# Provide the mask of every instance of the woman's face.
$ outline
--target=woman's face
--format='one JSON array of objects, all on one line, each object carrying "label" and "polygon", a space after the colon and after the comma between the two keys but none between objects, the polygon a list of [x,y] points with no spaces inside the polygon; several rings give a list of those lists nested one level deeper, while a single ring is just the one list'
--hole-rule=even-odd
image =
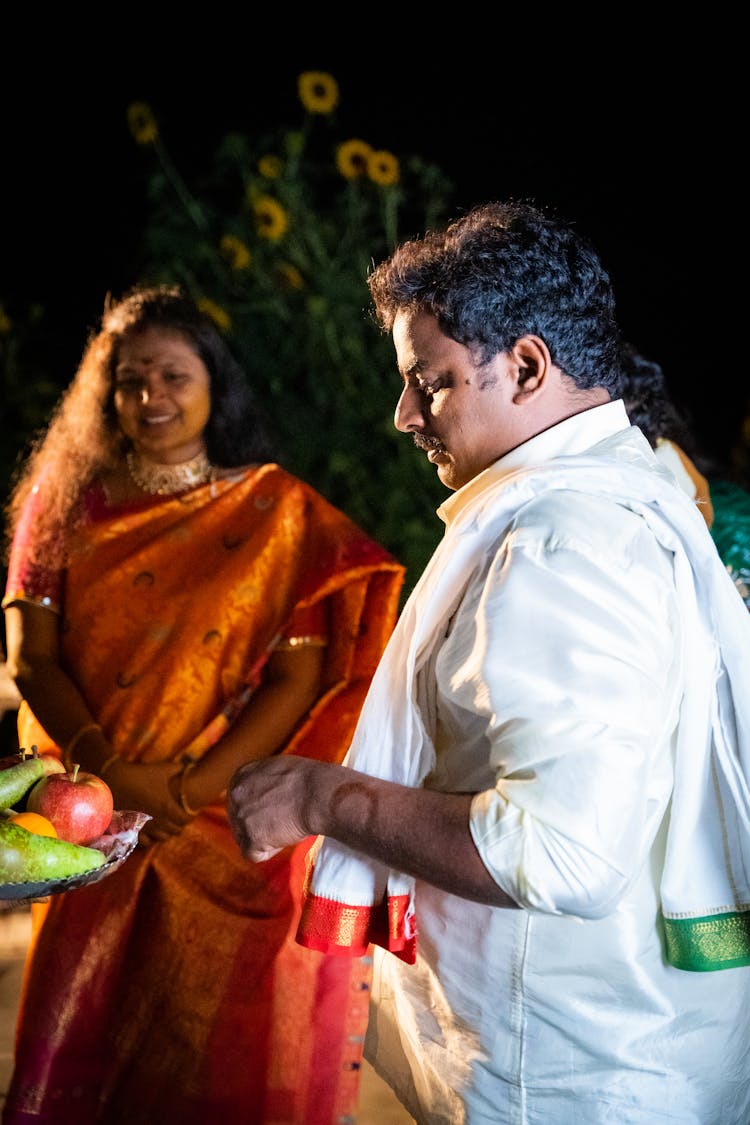
[{"label": "woman's face", "polygon": [[191,459],[205,449],[203,435],[211,411],[210,378],[207,368],[185,337],[177,331],[152,326],[124,338],[119,348],[114,377],[114,404],[121,430],[132,442],[137,452],[158,463],[175,464]]}]

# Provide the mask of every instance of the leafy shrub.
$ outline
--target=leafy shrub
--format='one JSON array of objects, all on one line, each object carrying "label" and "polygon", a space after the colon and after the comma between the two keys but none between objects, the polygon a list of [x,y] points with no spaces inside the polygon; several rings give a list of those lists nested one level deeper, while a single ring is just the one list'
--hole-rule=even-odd
[{"label": "leafy shrub", "polygon": [[258,137],[229,132],[220,141],[209,166],[189,185],[168,151],[151,107],[143,102],[129,106],[128,123],[135,141],[149,151],[154,162],[147,172],[147,217],[140,254],[140,280],[183,284],[220,326],[257,390],[284,449],[286,466],[308,481],[393,552],[407,566],[407,590],[420,574],[443,529],[433,512],[446,495],[431,466],[392,422],[400,385],[392,342],[373,323],[366,280],[369,269],[403,240],[443,220],[452,186],[439,169],[414,156],[403,160],[358,138],[335,139],[335,111],[340,96],[337,82],[329,73],[307,72],[299,76],[300,121],[295,129],[278,126]]}]

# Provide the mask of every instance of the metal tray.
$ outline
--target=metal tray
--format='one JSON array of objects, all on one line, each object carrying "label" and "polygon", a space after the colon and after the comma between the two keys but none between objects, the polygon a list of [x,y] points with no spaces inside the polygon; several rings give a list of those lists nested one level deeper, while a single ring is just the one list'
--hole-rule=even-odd
[{"label": "metal tray", "polygon": [[118,869],[136,847],[140,830],[152,818],[149,814],[132,811],[115,811],[106,833],[87,846],[105,853],[107,858],[105,864],[89,872],[61,879],[40,882],[0,884],[0,901],[32,901],[53,894],[62,893],[100,881]]}]

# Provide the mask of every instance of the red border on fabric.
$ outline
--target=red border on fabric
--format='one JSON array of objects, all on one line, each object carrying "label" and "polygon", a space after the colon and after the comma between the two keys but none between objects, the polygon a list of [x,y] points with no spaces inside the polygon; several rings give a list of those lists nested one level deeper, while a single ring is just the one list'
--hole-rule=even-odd
[{"label": "red border on fabric", "polygon": [[296,938],[300,945],[328,954],[344,956],[363,956],[371,943],[377,945],[393,953],[410,965],[416,961],[416,933],[407,934],[406,915],[409,904],[409,895],[391,896],[375,906],[354,906],[308,893],[305,900]]}]

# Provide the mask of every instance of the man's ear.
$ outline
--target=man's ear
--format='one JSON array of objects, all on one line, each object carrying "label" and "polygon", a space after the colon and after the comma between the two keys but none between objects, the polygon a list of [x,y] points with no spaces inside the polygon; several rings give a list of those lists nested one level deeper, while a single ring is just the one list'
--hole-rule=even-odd
[{"label": "man's ear", "polygon": [[516,341],[509,354],[513,371],[515,375],[516,385],[513,396],[513,401],[519,404],[537,395],[548,385],[552,362],[548,348],[540,337],[532,335],[524,335]]}]

